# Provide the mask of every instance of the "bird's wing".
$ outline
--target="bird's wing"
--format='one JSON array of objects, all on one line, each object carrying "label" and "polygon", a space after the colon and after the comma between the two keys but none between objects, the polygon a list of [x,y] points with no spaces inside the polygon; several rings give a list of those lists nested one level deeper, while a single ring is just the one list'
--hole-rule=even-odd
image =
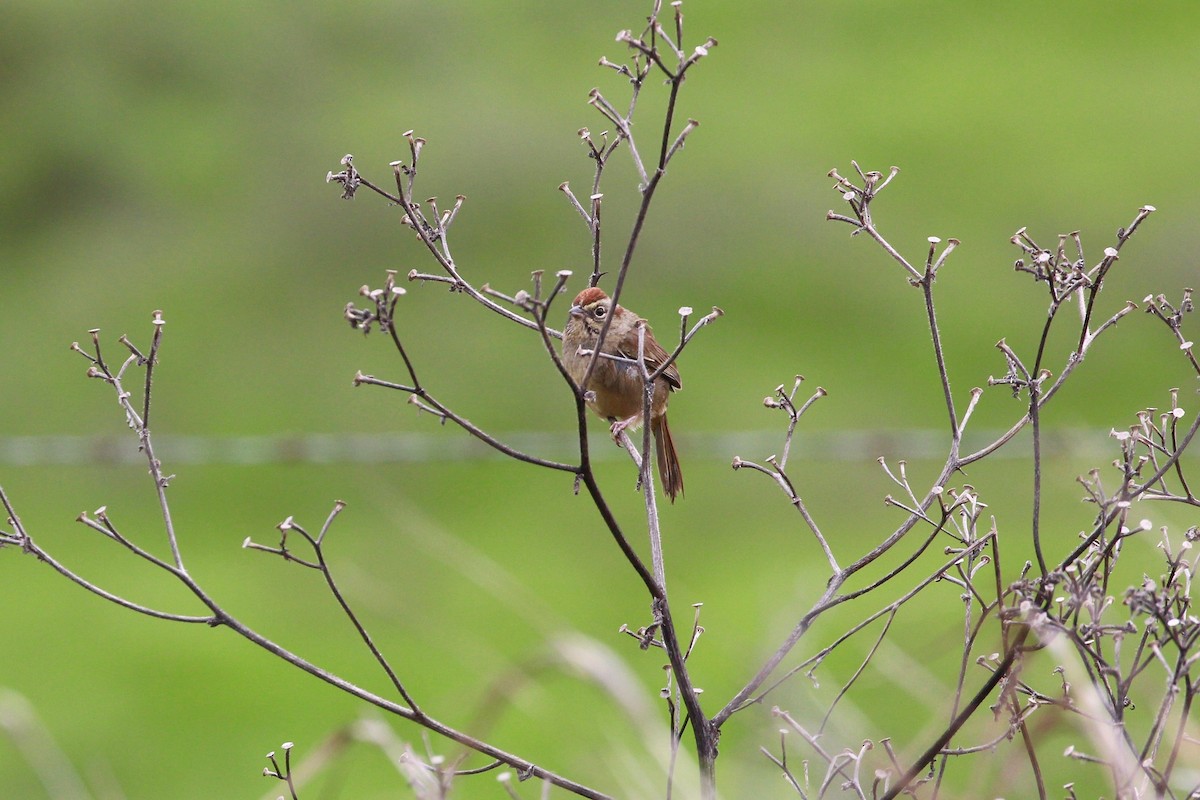
[{"label": "bird's wing", "polygon": [[[670,354],[656,341],[647,325],[644,349],[644,355],[647,368],[650,372],[654,372],[668,359]],[[669,386],[673,389],[682,389],[682,384],[676,363],[672,363],[663,373],[661,377],[665,379]],[[621,356],[635,361],[637,360],[636,338],[632,352],[620,352]]]}]

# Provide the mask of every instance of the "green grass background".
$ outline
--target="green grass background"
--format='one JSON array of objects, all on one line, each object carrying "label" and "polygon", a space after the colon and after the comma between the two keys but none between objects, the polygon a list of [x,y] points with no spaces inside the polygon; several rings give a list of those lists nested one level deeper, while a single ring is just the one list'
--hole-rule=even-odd
[{"label": "green grass background", "polygon": [[[702,601],[705,635],[692,663],[710,711],[737,690],[822,588],[823,559],[782,496],[760,476],[729,471],[731,457],[765,458],[715,434],[783,431],[782,417],[762,409],[761,398],[799,372],[831,392],[805,419],[793,455],[795,479],[844,561],[868,549],[900,520],[880,499],[894,490],[873,460],[906,456],[882,443],[844,458],[805,454],[808,435],[941,429],[943,419],[920,297],[878,248],[823,218],[840,204],[827,170],[903,168],[876,206],[876,222],[911,259],[922,260],[929,235],[963,240],[938,281],[939,315],[957,398],[1004,370],[997,339],[1031,353],[1046,306],[1042,288],[1012,269],[1011,233],[1025,225],[1040,242],[1080,229],[1092,263],[1145,202],[1160,208],[1122,254],[1099,313],[1196,282],[1200,27],[1192,4],[864,2],[686,3],[688,42],[721,41],[688,79],[679,111],[702,122],[664,180],[624,295],[669,340],[678,306],[727,311],[687,352],[670,419],[682,446],[688,497],[664,512],[670,587],[678,615]],[[575,130],[608,127],[585,102],[591,86],[622,99],[625,87],[596,60],[623,57],[615,32],[641,25],[650,3],[186,3],[10,1],[0,11],[0,366],[0,436],[122,434],[119,410],[66,345],[100,327],[110,354],[120,333],[148,343],[152,309],[168,321],[155,398],[156,434],[211,436],[420,432],[457,446],[465,434],[418,415],[395,393],[350,385],[356,370],[400,379],[402,366],[379,337],[365,339],[346,328],[340,310],[388,269],[434,268],[393,210],[366,193],[347,203],[322,179],[348,151],[365,174],[385,182],[409,128],[426,138],[418,196],[468,196],[452,235],[463,274],[513,293],[534,269],[588,271],[589,239],[556,187],[565,179],[585,195],[592,174]],[[560,635],[583,634],[620,653],[653,706],[662,661],[615,632],[648,621],[644,593],[588,505],[563,476],[491,459],[397,463],[171,466],[174,511],[191,572],[238,616],[310,659],[382,691],[385,685],[313,574],[238,547],[248,535],[267,543],[285,515],[316,528],[336,497],[349,502],[330,547],[349,594],[424,705],[449,723],[470,727],[488,681],[530,661]],[[277,789],[258,776],[265,752],[293,740],[301,757],[364,709],[223,631],[145,620],[83,593],[31,559],[6,550],[0,563],[0,684],[26,697],[67,755],[105,797],[255,797]],[[573,405],[535,338],[435,286],[409,286],[401,327],[425,382],[448,404],[489,430],[570,436]],[[87,577],[149,605],[199,613],[180,590],[70,520],[103,504],[126,534],[163,548],[146,470],[136,466],[3,463],[0,480],[38,540]],[[1164,328],[1138,313],[1104,337],[1045,419],[1048,426],[1101,432],[1051,454],[1047,531],[1062,549],[1089,520],[1073,477],[1108,461],[1102,432],[1167,399],[1168,387],[1194,385]],[[923,680],[920,665],[948,681],[956,661],[958,594],[946,585],[900,618],[884,653],[828,736],[831,750],[890,735],[902,753],[916,752],[945,714],[946,685]],[[577,677],[558,673],[518,692],[490,732],[499,745],[626,797],[647,789],[622,752],[639,752],[636,730],[603,692]],[[756,750],[777,740],[768,702],[726,726],[721,784],[728,797],[786,796],[777,773]],[[1006,458],[969,475],[997,514],[1014,560],[1027,555],[1028,465]],[[358,747],[307,798],[404,796],[380,753]],[[870,645],[869,635],[827,663],[819,689],[794,679],[772,701],[815,721]],[[605,187],[609,256],[618,253],[635,199],[632,172],[623,161]],[[45,796],[13,742],[0,739],[0,795]],[[604,482],[631,531],[641,519],[627,463],[604,462]],[[1020,754],[1010,748],[953,784],[963,797],[983,796]],[[1103,787],[1100,774],[1046,749],[1051,783]],[[981,430],[1006,425],[1020,409],[1003,390],[991,390],[976,413]],[[869,609],[825,621],[795,655],[809,655]],[[636,130],[648,150],[663,92],[649,86]],[[460,781],[457,797],[501,797],[490,776]],[[1195,520],[1156,507],[1155,524],[1189,525]],[[1086,736],[1064,725],[1048,735],[1086,744]],[[1063,336],[1048,363],[1057,373],[1070,342]],[[400,724],[397,732],[423,752],[418,730]],[[915,460],[912,473],[927,480],[937,466]]]}]

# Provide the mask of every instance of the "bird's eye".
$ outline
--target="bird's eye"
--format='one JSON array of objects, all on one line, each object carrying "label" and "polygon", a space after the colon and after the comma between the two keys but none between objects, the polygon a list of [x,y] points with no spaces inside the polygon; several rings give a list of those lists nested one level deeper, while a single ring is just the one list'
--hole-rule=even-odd
[{"label": "bird's eye", "polygon": [[596,306],[593,310],[593,315],[598,318],[603,318],[606,313],[606,307],[602,306]]}]

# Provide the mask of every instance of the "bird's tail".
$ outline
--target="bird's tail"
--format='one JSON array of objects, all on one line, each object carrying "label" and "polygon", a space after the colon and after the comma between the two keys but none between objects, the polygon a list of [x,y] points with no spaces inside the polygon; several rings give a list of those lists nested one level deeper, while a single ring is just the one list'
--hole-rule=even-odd
[{"label": "bird's tail", "polygon": [[656,444],[656,457],[663,488],[673,504],[677,495],[682,495],[684,488],[682,475],[677,453],[671,437],[666,415],[664,414],[652,420],[652,431]]}]

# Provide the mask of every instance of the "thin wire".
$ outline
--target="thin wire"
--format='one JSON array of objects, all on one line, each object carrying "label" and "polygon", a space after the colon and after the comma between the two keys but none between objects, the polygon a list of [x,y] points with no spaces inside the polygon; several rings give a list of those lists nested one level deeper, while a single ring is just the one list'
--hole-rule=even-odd
[{"label": "thin wire", "polygon": [[[360,463],[424,463],[502,459],[494,450],[470,438],[453,436],[440,432],[416,432],[230,436],[156,435],[157,455],[173,468],[183,465],[243,465]],[[878,458],[943,459],[948,440],[943,430],[921,430],[842,430],[834,432],[797,433],[793,445],[804,460],[867,462]],[[96,435],[35,435],[0,437],[0,467],[24,467],[105,464],[142,464],[144,457],[127,437]],[[681,451],[690,459],[762,458],[778,450],[783,443],[780,431],[765,429],[676,435]],[[1043,447],[1047,455],[1097,458],[1112,454],[1108,431],[1078,428],[1045,433]],[[548,458],[566,458],[576,451],[577,441],[572,433],[506,432],[503,439],[520,450]],[[596,434],[591,441],[594,460],[612,461],[626,458],[625,452],[612,444],[607,434]],[[991,457],[1007,459],[1028,458],[1029,442],[1023,440],[1011,442]],[[992,441],[1003,432],[977,429],[970,440]]]}]

